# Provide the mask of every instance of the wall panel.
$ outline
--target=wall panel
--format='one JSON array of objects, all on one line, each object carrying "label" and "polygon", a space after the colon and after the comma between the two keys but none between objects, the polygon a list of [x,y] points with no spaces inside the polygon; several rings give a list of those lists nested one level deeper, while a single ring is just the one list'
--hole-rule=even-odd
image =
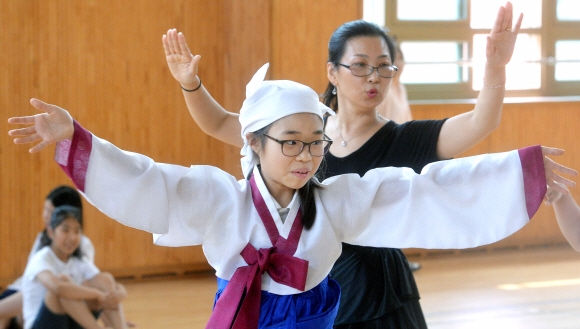
[{"label": "wall panel", "polygon": [[271,36],[272,52],[271,64],[272,70],[271,79],[286,79],[296,81],[308,85],[321,94],[326,88],[328,84],[326,73],[326,64],[328,56],[328,41],[334,30],[346,22],[362,18],[362,1],[356,0],[345,1],[337,0],[312,1],[304,0],[286,1],[282,0],[273,0],[272,5],[272,32]]}]

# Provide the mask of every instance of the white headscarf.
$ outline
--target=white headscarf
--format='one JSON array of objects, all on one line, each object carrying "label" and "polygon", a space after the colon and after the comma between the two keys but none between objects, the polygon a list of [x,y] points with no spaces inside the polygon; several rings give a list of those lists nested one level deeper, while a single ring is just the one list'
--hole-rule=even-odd
[{"label": "white headscarf", "polygon": [[287,80],[270,80],[264,81],[269,65],[267,62],[255,74],[246,87],[246,99],[243,104],[240,113],[239,120],[242,128],[241,133],[244,145],[241,151],[242,158],[241,163],[244,176],[246,178],[255,165],[259,164],[259,159],[255,156],[245,135],[250,132],[254,132],[282,118],[293,114],[302,113],[309,113],[316,114],[322,119],[325,113],[334,114],[332,110],[320,102],[317,93],[312,89],[299,83]]}]

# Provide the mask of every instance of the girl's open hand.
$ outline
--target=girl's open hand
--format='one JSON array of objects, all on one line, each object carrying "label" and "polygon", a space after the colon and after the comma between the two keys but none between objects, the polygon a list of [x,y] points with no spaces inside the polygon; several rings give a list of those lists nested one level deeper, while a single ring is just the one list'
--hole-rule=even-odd
[{"label": "girl's open hand", "polygon": [[14,144],[26,144],[41,141],[28,150],[31,154],[40,151],[50,144],[62,141],[66,139],[72,139],[74,131],[73,119],[67,111],[57,106],[48,104],[35,98],[30,100],[31,105],[43,113],[30,116],[14,117],[8,119],[8,123],[13,124],[17,124],[28,125],[28,127],[11,130],[7,133],[11,136],[15,136]]},{"label": "girl's open hand", "polygon": [[163,36],[162,40],[167,62],[170,70],[174,78],[186,89],[193,89],[199,85],[197,77],[198,63],[201,57],[200,55],[193,56],[186,42],[183,34],[175,29],[171,29]]},{"label": "girl's open hand", "polygon": [[564,194],[569,194],[568,190],[564,186],[575,187],[575,182],[565,178],[561,177],[557,172],[569,175],[576,176],[578,173],[574,170],[559,164],[547,157],[550,156],[558,156],[564,154],[564,150],[555,148],[546,147],[542,146],[542,150],[547,186],[557,192]]}]

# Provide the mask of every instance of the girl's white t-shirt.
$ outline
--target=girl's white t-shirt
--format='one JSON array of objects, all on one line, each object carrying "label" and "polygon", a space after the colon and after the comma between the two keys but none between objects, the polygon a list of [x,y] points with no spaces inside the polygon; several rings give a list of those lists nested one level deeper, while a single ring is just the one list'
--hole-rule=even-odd
[{"label": "girl's white t-shirt", "polygon": [[70,257],[66,263],[60,260],[53,251],[50,246],[46,246],[35,253],[28,263],[23,276],[22,286],[23,300],[23,309],[24,325],[25,329],[30,328],[34,322],[42,304],[47,290],[45,286],[37,279],[37,275],[42,272],[47,270],[58,276],[63,274],[69,277],[75,284],[81,284],[85,281],[94,278],[100,271],[96,266],[85,258]]}]

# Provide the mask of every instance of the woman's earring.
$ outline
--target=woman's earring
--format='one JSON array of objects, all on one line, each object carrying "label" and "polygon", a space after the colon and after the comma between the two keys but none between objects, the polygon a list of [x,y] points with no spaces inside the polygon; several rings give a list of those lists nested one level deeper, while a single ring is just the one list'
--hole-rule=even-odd
[{"label": "woman's earring", "polygon": [[332,94],[335,95],[337,94],[337,90],[335,85],[333,91],[332,89]]}]

